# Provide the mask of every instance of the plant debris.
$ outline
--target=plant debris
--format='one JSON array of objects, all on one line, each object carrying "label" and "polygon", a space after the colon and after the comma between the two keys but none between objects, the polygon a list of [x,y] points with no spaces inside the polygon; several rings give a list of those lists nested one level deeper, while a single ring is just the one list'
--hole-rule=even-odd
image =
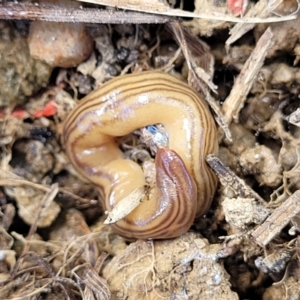
[{"label": "plant debris", "polygon": [[[300,216],[299,193],[300,152],[299,59],[300,55],[299,4],[296,0],[221,1],[157,1],[97,1],[72,4],[71,9],[67,0],[65,4],[58,1],[36,3],[4,1],[0,6],[0,18],[12,20],[1,21],[0,47],[3,51],[0,60],[0,102],[0,299],[54,299],[109,299],[299,299]],[[103,195],[77,173],[66,156],[60,137],[63,121],[83,97],[113,77],[154,69],[168,72],[186,82],[206,99],[219,127],[219,155],[208,155],[207,161],[221,180],[210,210],[186,234],[170,240],[126,241],[112,231],[110,225],[105,225],[106,214],[100,203]],[[117,140],[126,157],[142,164],[154,155],[144,142],[138,132]],[[66,52],[66,40],[70,38],[80,53],[69,61],[71,50]],[[39,59],[33,58],[34,47],[40,50]],[[123,217],[117,212],[112,221]]]}]

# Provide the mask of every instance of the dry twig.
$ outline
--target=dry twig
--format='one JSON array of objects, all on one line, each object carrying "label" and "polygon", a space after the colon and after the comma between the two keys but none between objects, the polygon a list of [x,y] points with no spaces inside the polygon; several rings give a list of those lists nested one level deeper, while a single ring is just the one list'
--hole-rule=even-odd
[{"label": "dry twig", "polygon": [[265,222],[254,230],[252,234],[257,244],[263,247],[267,245],[276,235],[280,233],[283,228],[290,222],[292,218],[296,216],[300,211],[300,191],[297,191],[292,195],[284,202],[280,206],[274,210],[272,214],[267,218]]},{"label": "dry twig", "polygon": [[54,5],[37,5],[29,3],[14,3],[7,3],[4,5],[0,5],[0,19],[11,20],[35,20],[57,22],[76,22],[87,23],[110,24],[123,24],[127,23],[142,24],[154,24],[170,22],[175,20],[175,18],[171,16],[159,16],[151,14],[147,14],[139,12],[125,11],[110,9],[82,8],[73,8]]},{"label": "dry twig", "polygon": [[268,50],[273,44],[273,34],[270,28],[268,28],[261,37],[257,43],[255,48],[246,62],[237,78],[233,87],[223,106],[223,112],[225,116],[225,119],[229,125],[233,118],[237,122],[239,112],[243,106],[246,99],[247,95],[251,88],[262,66]]},{"label": "dry twig", "polygon": [[265,201],[244,182],[244,180],[240,179],[237,175],[222,163],[223,162],[219,160],[219,158],[212,154],[211,154],[206,157],[206,161],[209,165],[216,173],[218,176],[220,180],[221,184],[231,187],[237,195],[243,198],[253,198],[257,200],[262,204],[265,204]]}]

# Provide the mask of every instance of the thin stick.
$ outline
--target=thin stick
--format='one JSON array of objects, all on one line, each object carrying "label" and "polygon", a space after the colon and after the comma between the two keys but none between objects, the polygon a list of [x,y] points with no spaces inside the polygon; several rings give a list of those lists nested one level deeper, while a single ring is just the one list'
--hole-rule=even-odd
[{"label": "thin stick", "polygon": [[206,158],[206,161],[209,165],[216,173],[219,178],[222,185],[231,187],[235,192],[238,195],[243,198],[254,198],[260,202],[261,204],[265,206],[266,204],[263,198],[262,198],[245,183],[244,180],[240,179],[234,172],[224,165],[220,159],[216,156],[212,154],[208,154]]},{"label": "thin stick", "polygon": [[[24,179],[12,173],[2,170],[0,170],[0,186],[8,187],[9,186],[28,186],[41,191],[48,192],[50,191],[50,187],[48,186],[32,182]],[[73,198],[74,199],[84,203],[92,203],[92,201],[96,201],[97,200],[83,198],[73,193],[68,191],[64,188],[59,188],[59,192],[67,195]],[[8,178],[9,175],[12,178]]]},{"label": "thin stick", "polygon": [[255,48],[247,60],[242,69],[236,80],[234,85],[229,95],[225,101],[223,107],[223,112],[228,125],[230,124],[233,118],[237,122],[239,112],[244,105],[247,96],[262,66],[268,51],[273,44],[273,33],[269,27],[260,38],[257,43]]},{"label": "thin stick", "polygon": [[265,222],[254,230],[252,234],[257,244],[263,247],[267,245],[276,235],[280,233],[283,228],[290,222],[293,217],[300,213],[300,191],[297,191],[291,196],[277,208],[273,212],[266,220]]},{"label": "thin stick", "polygon": [[142,24],[154,24],[170,22],[175,20],[175,17],[169,16],[160,16],[152,14],[147,14],[139,12],[123,11],[111,9],[81,8],[74,8],[50,5],[43,5],[39,4],[37,5],[29,3],[7,3],[4,5],[0,5],[0,19],[11,20],[35,20],[57,22],[74,22],[106,24],[123,24],[127,23]]},{"label": "thin stick", "polygon": [[[50,205],[56,196],[59,190],[58,187],[58,183],[53,183],[55,184],[51,185],[50,190],[46,193],[41,201],[41,204],[38,212],[37,213],[36,217],[31,226],[29,232],[27,236],[28,241],[29,240],[31,239],[33,234],[35,233],[37,228],[37,224],[40,218],[43,213]],[[25,243],[22,253],[22,254],[15,265],[11,273],[12,277],[13,275],[14,277],[19,268],[23,260],[24,255],[29,251],[30,245],[29,243]]]}]

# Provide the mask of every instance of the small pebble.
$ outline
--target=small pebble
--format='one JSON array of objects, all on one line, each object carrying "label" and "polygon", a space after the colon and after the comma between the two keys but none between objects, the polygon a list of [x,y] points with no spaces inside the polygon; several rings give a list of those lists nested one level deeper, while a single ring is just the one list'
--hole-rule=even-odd
[{"label": "small pebble", "polygon": [[[93,40],[86,29],[85,24],[79,23],[64,23],[40,21],[35,21],[31,23],[29,36],[28,38],[28,42],[31,55],[35,58],[45,62],[52,67],[60,67],[67,68],[74,67],[89,57],[93,49]],[[73,7],[80,7],[77,2],[65,0],[64,1],[49,0],[41,2],[41,3],[49,5],[55,5],[59,7],[69,8],[71,12]],[[70,22],[72,21],[70,15]]]}]

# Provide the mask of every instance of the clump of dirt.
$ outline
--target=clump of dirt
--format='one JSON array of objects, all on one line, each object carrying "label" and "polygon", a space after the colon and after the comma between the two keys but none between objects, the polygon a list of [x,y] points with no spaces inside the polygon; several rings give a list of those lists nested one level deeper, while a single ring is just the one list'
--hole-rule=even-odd
[{"label": "clump of dirt", "polygon": [[28,45],[25,37],[22,36],[18,29],[1,20],[0,25],[0,51],[2,54],[0,57],[0,82],[1,86],[0,97],[0,106],[14,106],[17,104],[22,104],[26,102],[28,98],[39,91],[43,87],[47,85],[51,74],[52,68],[44,63],[31,57],[29,51]]}]

